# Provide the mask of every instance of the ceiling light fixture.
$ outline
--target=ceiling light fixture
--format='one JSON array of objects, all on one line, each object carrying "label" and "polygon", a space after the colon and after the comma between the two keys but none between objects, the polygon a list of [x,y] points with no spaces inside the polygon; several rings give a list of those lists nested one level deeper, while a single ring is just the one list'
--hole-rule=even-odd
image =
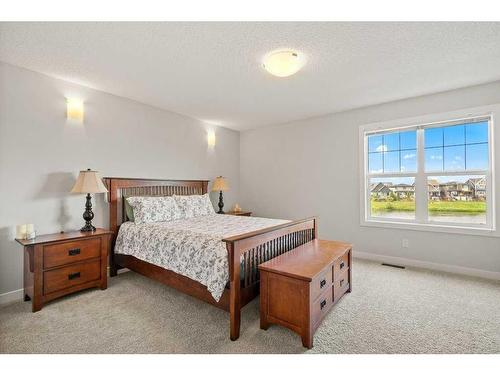
[{"label": "ceiling light fixture", "polygon": [[287,77],[292,75],[298,72],[306,63],[306,59],[305,55],[296,51],[290,50],[280,50],[276,51],[273,51],[267,54],[264,58],[263,63],[263,67],[271,74],[278,77]]}]

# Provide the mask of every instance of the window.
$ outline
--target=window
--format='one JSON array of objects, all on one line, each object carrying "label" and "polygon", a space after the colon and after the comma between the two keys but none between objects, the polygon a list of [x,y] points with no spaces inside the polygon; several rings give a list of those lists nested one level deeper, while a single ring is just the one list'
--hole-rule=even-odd
[{"label": "window", "polygon": [[364,150],[364,162],[363,175],[364,179],[363,210],[362,214],[365,223],[373,222],[380,223],[412,224],[425,227],[452,227],[494,230],[492,201],[492,174],[490,169],[492,157],[490,136],[491,132],[491,115],[464,119],[417,124],[398,128],[391,125],[390,130],[379,127],[377,129],[363,128],[360,134],[363,138]]}]

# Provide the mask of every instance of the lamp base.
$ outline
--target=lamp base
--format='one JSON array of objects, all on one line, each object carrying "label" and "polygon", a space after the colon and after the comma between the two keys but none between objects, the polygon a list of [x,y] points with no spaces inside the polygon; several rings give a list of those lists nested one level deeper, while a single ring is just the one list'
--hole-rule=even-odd
[{"label": "lamp base", "polygon": [[220,214],[224,214],[223,208],[224,206],[223,199],[223,195],[221,190],[219,196],[218,208],[219,206],[219,211],[216,213]]},{"label": "lamp base", "polygon": [[96,229],[92,224],[92,220],[94,217],[94,213],[92,212],[91,195],[87,193],[86,199],[86,203],[85,207],[86,207],[85,211],[83,215],[83,219],[85,220],[85,224],[80,230],[80,231],[85,232],[92,232],[96,230]]},{"label": "lamp base", "polygon": [[92,232],[96,230],[96,228],[90,223],[86,223],[80,230],[80,231],[85,232]]}]

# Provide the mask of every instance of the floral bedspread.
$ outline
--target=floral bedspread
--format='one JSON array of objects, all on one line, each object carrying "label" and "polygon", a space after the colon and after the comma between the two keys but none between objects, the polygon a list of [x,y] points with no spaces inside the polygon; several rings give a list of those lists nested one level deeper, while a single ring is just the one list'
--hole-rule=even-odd
[{"label": "floral bedspread", "polygon": [[240,216],[214,214],[189,219],[143,224],[136,224],[132,222],[123,223],[120,227],[115,247],[115,253],[126,254],[175,272],[204,284],[217,302],[219,300],[229,279],[228,258],[225,243],[221,242],[222,238],[241,234],[285,223],[288,220],[282,220]]}]

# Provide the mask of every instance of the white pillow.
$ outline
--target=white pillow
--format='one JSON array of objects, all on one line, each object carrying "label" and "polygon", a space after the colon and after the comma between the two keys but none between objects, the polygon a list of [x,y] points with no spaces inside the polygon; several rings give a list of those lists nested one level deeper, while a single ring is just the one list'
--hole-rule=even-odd
[{"label": "white pillow", "polygon": [[209,193],[199,196],[200,202],[200,212],[204,215],[200,215],[202,216],[215,214],[215,211],[211,199],[210,201]]},{"label": "white pillow", "polygon": [[126,199],[133,209],[134,221],[137,224],[167,221],[175,220],[180,218],[180,211],[173,197],[130,197]]},{"label": "white pillow", "polygon": [[208,193],[203,195],[197,195],[181,196],[175,195],[173,196],[176,202],[180,212],[180,218],[184,218],[183,219],[210,215],[215,213],[213,206]]}]

